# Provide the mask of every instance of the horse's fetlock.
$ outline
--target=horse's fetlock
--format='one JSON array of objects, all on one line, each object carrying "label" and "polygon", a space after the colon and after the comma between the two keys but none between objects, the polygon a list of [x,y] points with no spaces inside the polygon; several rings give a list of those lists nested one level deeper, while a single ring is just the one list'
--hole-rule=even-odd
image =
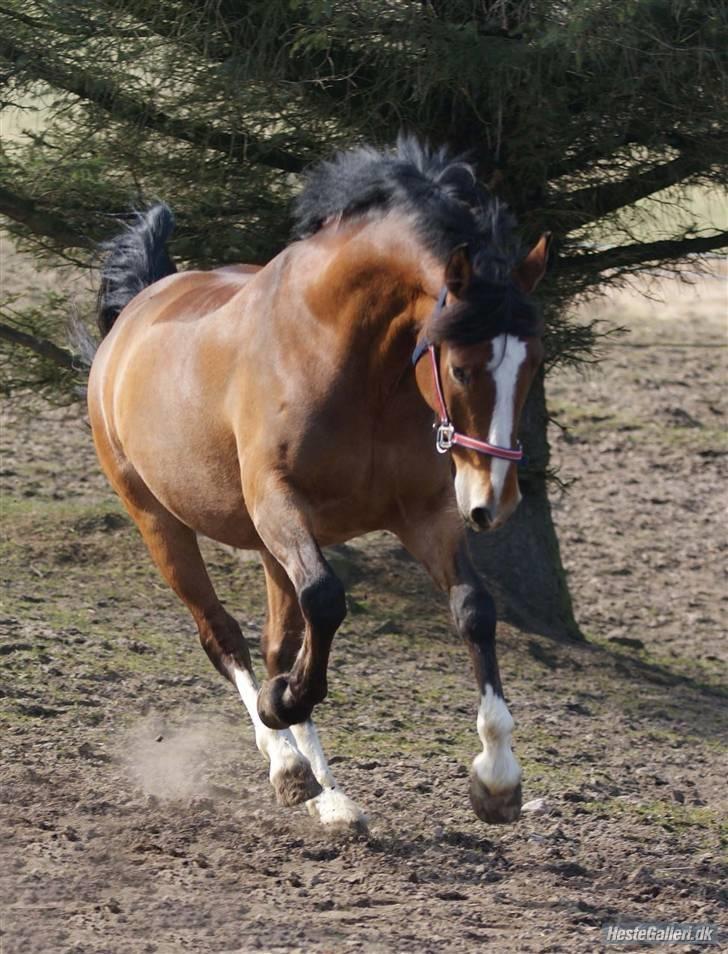
[{"label": "horse's fetlock", "polygon": [[311,698],[306,696],[297,696],[291,690],[287,675],[278,675],[272,679],[264,682],[258,694],[257,701],[257,710],[262,722],[270,729],[282,729],[298,723],[307,721],[310,717],[314,704]]}]

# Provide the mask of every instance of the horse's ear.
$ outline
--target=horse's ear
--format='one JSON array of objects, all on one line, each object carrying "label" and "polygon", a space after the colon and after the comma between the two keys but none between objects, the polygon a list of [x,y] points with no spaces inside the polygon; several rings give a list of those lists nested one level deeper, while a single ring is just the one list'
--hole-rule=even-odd
[{"label": "horse's ear", "polygon": [[450,255],[445,268],[445,283],[450,293],[457,298],[462,298],[466,293],[472,281],[473,271],[467,244],[462,244],[454,249]]},{"label": "horse's ear", "polygon": [[545,232],[528,254],[513,270],[513,276],[519,288],[526,294],[530,294],[537,286],[545,274],[548,260],[548,253],[551,240],[551,232]]}]

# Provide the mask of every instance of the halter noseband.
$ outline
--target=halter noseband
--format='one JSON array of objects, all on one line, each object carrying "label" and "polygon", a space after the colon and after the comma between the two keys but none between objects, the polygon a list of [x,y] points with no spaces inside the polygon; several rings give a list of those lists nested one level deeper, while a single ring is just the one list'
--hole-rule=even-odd
[{"label": "halter noseband", "polygon": [[[436,447],[439,453],[448,453],[454,444],[496,458],[519,462],[523,459],[523,452],[519,443],[515,449],[501,447],[457,432],[449,417],[441,382],[437,347],[423,339],[416,347],[412,356],[412,365],[416,365],[425,352],[429,352],[438,404],[440,422],[434,426],[436,430]],[[431,318],[436,318],[444,308],[448,287],[443,286]]]}]

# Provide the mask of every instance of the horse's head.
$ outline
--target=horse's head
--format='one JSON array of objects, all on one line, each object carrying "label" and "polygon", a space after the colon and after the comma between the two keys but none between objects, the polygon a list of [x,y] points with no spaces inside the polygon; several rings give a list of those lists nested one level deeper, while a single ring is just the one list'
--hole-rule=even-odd
[{"label": "horse's head", "polygon": [[421,392],[441,420],[437,447],[451,452],[455,470],[455,489],[458,506],[463,517],[473,529],[495,528],[506,521],[521,500],[517,476],[520,451],[517,441],[519,422],[527,394],[543,358],[542,325],[527,297],[545,272],[549,236],[545,236],[513,271],[511,283],[496,284],[479,279],[474,271],[466,246],[452,252],[445,270],[446,295],[425,327],[422,340],[431,345],[429,354],[417,362],[417,379]]}]

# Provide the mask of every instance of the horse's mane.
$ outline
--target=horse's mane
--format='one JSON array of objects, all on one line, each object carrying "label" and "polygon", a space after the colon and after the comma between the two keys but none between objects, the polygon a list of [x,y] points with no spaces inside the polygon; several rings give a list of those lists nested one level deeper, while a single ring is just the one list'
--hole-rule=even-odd
[{"label": "horse's mane", "polygon": [[445,146],[434,150],[411,136],[400,136],[394,149],[386,150],[363,146],[337,153],[334,158],[315,165],[294,205],[294,238],[305,238],[314,234],[333,218],[342,220],[399,210],[411,220],[421,243],[443,263],[457,246],[467,243],[476,276],[468,301],[457,306],[457,315],[445,312],[440,327],[431,329],[432,335],[464,343],[491,337],[517,323],[514,334],[537,334],[538,318],[533,304],[514,287],[511,275],[514,267],[523,256],[523,248],[517,234],[515,218],[506,205],[478,182],[474,166],[463,157],[452,156]]}]

